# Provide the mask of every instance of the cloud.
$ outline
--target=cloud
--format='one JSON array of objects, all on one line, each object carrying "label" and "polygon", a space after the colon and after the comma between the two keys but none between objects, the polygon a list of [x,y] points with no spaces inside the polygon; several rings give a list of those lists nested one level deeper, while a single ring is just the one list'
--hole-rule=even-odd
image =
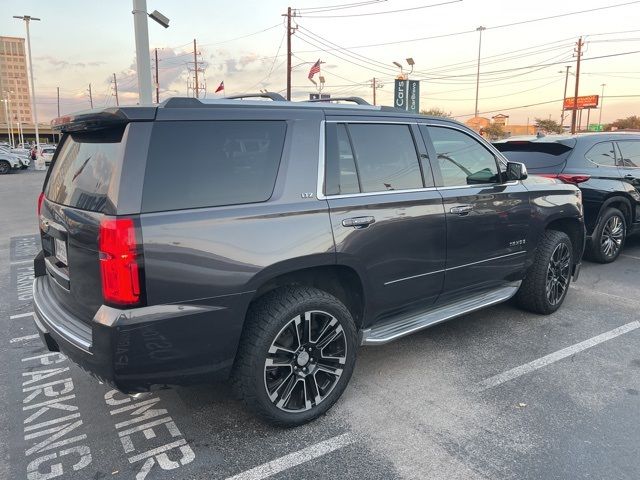
[{"label": "cloud", "polygon": [[107,63],[102,61],[82,62],[71,62],[48,55],[46,56],[42,56],[34,58],[40,62],[45,62],[49,65],[54,69],[59,70],[71,68],[81,68],[94,67],[101,66]]}]

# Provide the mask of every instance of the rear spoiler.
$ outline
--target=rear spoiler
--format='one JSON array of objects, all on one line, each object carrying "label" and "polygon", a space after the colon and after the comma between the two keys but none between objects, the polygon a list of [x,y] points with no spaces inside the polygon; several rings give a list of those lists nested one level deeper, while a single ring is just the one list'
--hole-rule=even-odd
[{"label": "rear spoiler", "polygon": [[156,107],[141,107],[133,106],[131,107],[119,107],[88,110],[79,112],[72,114],[59,117],[51,121],[52,131],[61,133],[96,130],[113,127],[126,124],[133,121],[154,121],[156,113]]}]

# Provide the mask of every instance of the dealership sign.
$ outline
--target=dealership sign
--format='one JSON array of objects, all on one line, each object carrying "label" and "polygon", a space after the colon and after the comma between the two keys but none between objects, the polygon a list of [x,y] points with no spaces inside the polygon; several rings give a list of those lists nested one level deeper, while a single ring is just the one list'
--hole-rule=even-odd
[{"label": "dealership sign", "polygon": [[[599,100],[599,95],[591,95],[587,96],[581,96],[577,97],[577,110],[582,109],[597,108]],[[576,98],[572,97],[564,98],[564,110],[571,110],[576,109],[575,102]]]},{"label": "dealership sign", "polygon": [[394,98],[394,107],[414,113],[419,113],[419,108],[420,85],[419,81],[415,81],[400,79],[395,79]]}]

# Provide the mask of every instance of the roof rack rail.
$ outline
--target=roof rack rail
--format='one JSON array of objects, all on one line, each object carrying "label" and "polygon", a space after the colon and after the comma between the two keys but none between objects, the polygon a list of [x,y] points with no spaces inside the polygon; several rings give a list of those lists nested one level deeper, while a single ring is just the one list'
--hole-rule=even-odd
[{"label": "roof rack rail", "polygon": [[273,101],[287,101],[283,96],[277,93],[273,92],[262,92],[260,93],[249,93],[230,96],[224,97],[226,99],[234,99],[255,98],[267,98]]},{"label": "roof rack rail", "polygon": [[305,100],[304,102],[315,102],[313,103],[322,102],[345,101],[353,102],[359,105],[369,105],[371,104],[362,98],[354,96],[348,97],[339,97],[325,98]]}]

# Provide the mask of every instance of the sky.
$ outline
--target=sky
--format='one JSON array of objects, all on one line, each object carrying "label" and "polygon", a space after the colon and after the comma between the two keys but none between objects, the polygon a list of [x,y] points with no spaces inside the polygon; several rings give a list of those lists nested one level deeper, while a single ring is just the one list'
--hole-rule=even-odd
[{"label": "sky", "polygon": [[[298,27],[292,39],[293,65],[293,98],[302,100],[316,89],[306,76],[312,63],[320,58],[322,74],[326,80],[324,92],[334,95],[358,95],[372,102],[372,79],[376,77],[378,104],[393,105],[393,80],[399,70],[392,62],[401,62],[408,71],[405,59],[411,56],[416,64],[411,79],[421,80],[420,109],[439,108],[463,121],[474,115],[479,32],[475,28],[484,25],[478,111],[484,116],[507,113],[512,124],[533,123],[536,117],[559,119],[565,82],[565,65],[575,72],[574,48],[580,35],[585,42],[580,81],[580,95],[601,94],[601,84],[606,84],[602,123],[640,113],[640,1],[619,0],[537,1],[510,0],[383,0],[362,6],[320,12],[319,7],[361,3],[365,0],[298,0],[292,5],[280,0],[147,0],[147,11],[157,10],[171,19],[168,30],[149,20],[150,49],[159,48],[160,100],[187,94],[188,62],[193,60],[193,38],[197,39],[200,62],[205,62],[206,98],[220,97],[213,92],[223,80],[226,95],[264,89],[283,93],[286,86],[286,44],[283,14],[290,5],[297,13],[293,23]],[[56,116],[56,87],[60,87],[62,114],[89,108],[88,86],[91,82],[94,106],[115,106],[112,78],[116,74],[120,104],[134,104],[138,101],[132,5],[131,0],[1,0],[0,36],[25,36],[24,22],[11,17],[26,14],[43,19],[30,25],[39,118],[47,121]],[[509,26],[504,25],[624,3],[618,7]],[[569,76],[569,96],[573,95],[575,76]],[[598,112],[594,110],[590,123],[595,123]]]}]

